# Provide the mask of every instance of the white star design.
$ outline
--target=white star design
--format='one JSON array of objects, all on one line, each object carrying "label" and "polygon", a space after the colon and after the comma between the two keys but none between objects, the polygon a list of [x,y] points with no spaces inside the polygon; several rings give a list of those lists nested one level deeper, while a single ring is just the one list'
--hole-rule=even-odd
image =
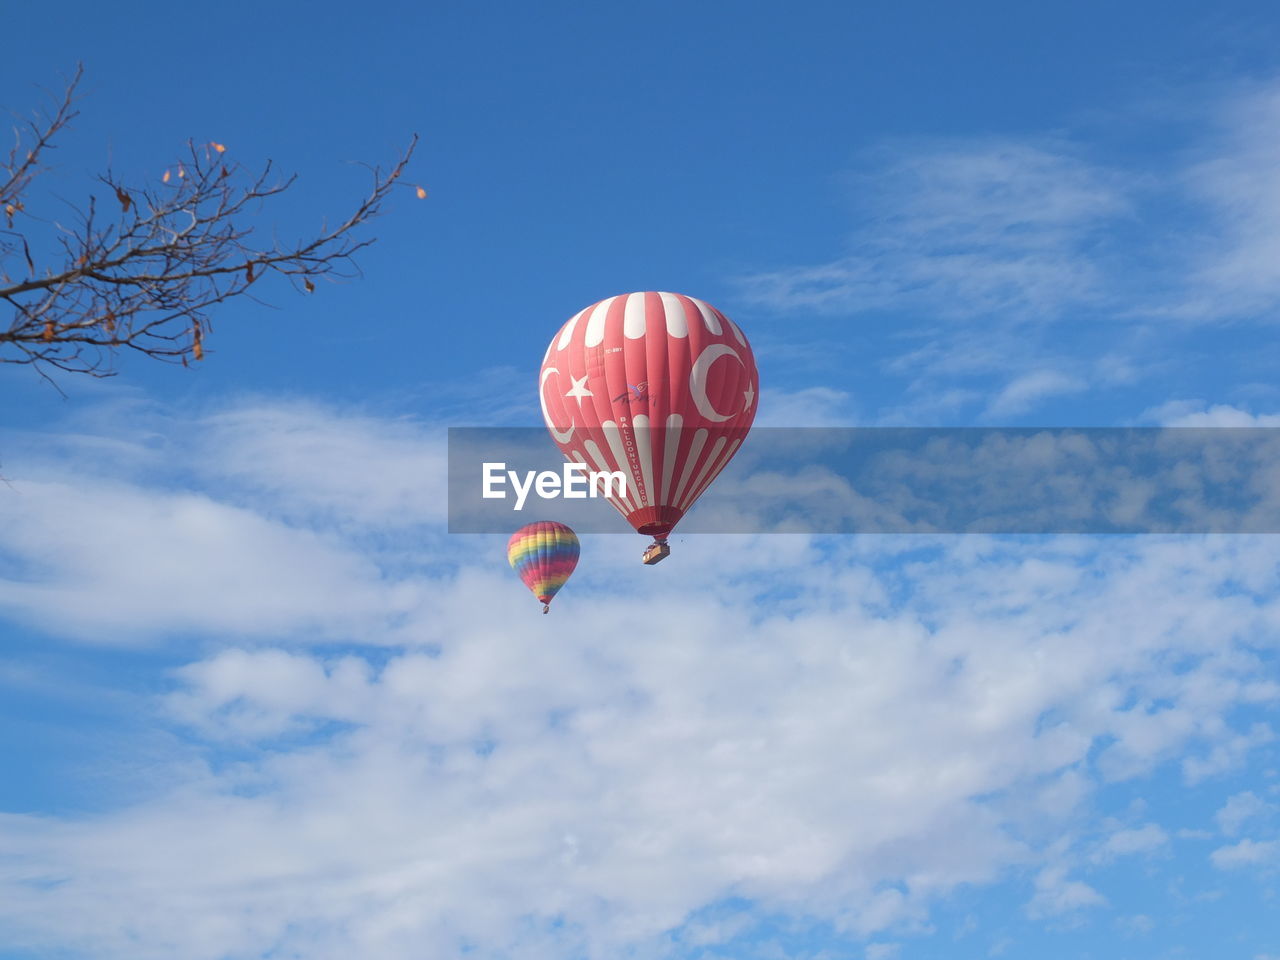
[{"label": "white star design", "polygon": [[744,393],[744,405],[743,409],[744,411],[751,408],[755,394],[750,384]]},{"label": "white star design", "polygon": [[570,376],[572,387],[565,395],[566,398],[577,398],[580,410],[581,409],[583,398],[594,396],[585,386],[588,379],[586,375],[580,379]]}]

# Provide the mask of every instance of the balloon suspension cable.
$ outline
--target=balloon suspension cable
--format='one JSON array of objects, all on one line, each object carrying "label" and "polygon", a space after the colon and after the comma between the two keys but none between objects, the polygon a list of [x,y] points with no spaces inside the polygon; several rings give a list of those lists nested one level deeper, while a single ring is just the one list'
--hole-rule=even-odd
[{"label": "balloon suspension cable", "polygon": [[549,613],[549,603],[544,603],[543,613],[544,615]]}]

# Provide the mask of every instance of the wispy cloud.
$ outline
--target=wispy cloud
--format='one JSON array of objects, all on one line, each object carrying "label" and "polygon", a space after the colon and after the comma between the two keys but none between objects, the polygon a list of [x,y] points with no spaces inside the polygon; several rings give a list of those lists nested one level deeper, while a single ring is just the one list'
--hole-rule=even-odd
[{"label": "wispy cloud", "polygon": [[1221,105],[1218,120],[1220,126],[1197,151],[1200,157],[1183,172],[1183,181],[1191,198],[1201,201],[1211,218],[1207,229],[1197,240],[1196,259],[1188,279],[1189,296],[1182,312],[1188,316],[1204,318],[1234,317],[1275,322],[1280,304],[1280,179],[1275,172],[1280,161],[1280,86],[1273,83],[1252,86]]},{"label": "wispy cloud", "polygon": [[1229,798],[1227,802],[1215,815],[1215,820],[1224,834],[1228,836],[1236,836],[1246,822],[1269,813],[1275,809],[1273,805],[1264,801],[1251,791],[1244,791]]},{"label": "wispy cloud", "polygon": [[1169,838],[1167,832],[1157,824],[1149,823],[1135,828],[1121,828],[1108,835],[1097,850],[1094,859],[1104,862],[1117,857],[1140,855],[1149,855],[1169,847]]},{"label": "wispy cloud", "polygon": [[1083,392],[1089,387],[1086,381],[1054,370],[1038,370],[1019,376],[1004,387],[990,403],[986,412],[987,418],[996,418],[1024,413],[1046,397]]},{"label": "wispy cloud", "polygon": [[[1280,159],[1280,85],[1241,87],[1202,112],[1211,117],[1156,164],[1113,155],[1086,137],[1017,136],[896,142],[862,154],[848,180],[854,213],[847,248],[821,263],[763,269],[739,278],[740,298],[749,308],[793,319],[823,316],[858,328],[860,365],[873,359],[879,371],[901,378],[919,401],[898,410],[928,417],[927,399],[943,392],[970,391],[970,409],[996,416],[1028,413],[1062,394],[1129,386],[1185,364],[1174,348],[1199,328],[1232,322],[1270,340],[1280,305],[1280,186],[1274,172]],[[1239,363],[1259,348],[1238,332],[1215,347],[1221,364]],[[1033,386],[1051,375],[1056,388],[1039,390]]]},{"label": "wispy cloud", "polygon": [[889,145],[862,158],[862,170],[849,179],[863,221],[848,254],[825,264],[757,274],[744,279],[743,295],[748,301],[787,310],[800,308],[852,313],[892,310],[925,311],[933,319],[957,320],[1011,312],[1024,317],[1050,311],[1056,316],[1073,302],[1090,300],[1100,288],[1098,263],[1086,250],[1094,235],[1128,208],[1120,177],[1072,154],[1065,144],[994,140]]},{"label": "wispy cloud", "polygon": [[1214,866],[1220,869],[1233,869],[1249,866],[1272,863],[1280,856],[1280,842],[1272,841],[1257,841],[1246,838],[1234,844],[1218,848],[1211,854],[1210,858]]},{"label": "wispy cloud", "polygon": [[762,392],[760,407],[762,412],[755,422],[758,427],[817,427],[843,425],[852,425],[857,420],[849,392],[821,386],[814,386],[792,391],[772,390]]},{"label": "wispy cloud", "polygon": [[1280,427],[1280,414],[1255,414],[1236,406],[1228,404],[1210,404],[1197,400],[1173,400],[1146,411],[1141,415],[1140,420],[1169,427],[1240,428]]},{"label": "wispy cloud", "polygon": [[11,563],[19,563],[23,576],[0,580],[0,610],[53,630],[71,632],[87,640],[111,641],[166,631],[232,632],[271,636],[303,629],[336,638],[367,622],[370,615],[401,606],[380,586],[378,570],[366,559],[310,529],[290,527],[254,511],[223,503],[203,493],[148,489],[74,473],[63,479],[34,480],[15,475],[12,490],[0,500],[0,521],[5,527],[3,550]]},{"label": "wispy cloud", "polygon": [[324,517],[333,522],[379,527],[401,527],[444,522],[446,461],[443,426],[354,412],[297,400],[290,402],[252,402],[199,417],[183,433],[200,470],[207,480],[242,489],[258,501],[269,500],[272,512],[289,518]]},{"label": "wispy cloud", "polygon": [[1074,914],[1084,909],[1104,906],[1106,900],[1099,892],[1085,882],[1070,878],[1065,866],[1055,865],[1040,871],[1035,880],[1035,895],[1027,907],[1031,915],[1037,917],[1059,917]]}]

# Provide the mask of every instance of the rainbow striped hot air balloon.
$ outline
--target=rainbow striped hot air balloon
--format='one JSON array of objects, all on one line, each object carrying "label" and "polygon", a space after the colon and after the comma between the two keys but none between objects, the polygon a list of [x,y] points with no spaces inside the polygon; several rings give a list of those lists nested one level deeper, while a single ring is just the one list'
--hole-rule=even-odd
[{"label": "rainbow striped hot air balloon", "polygon": [[523,526],[508,541],[508,557],[510,564],[537,599],[544,604],[544,614],[549,612],[549,603],[569,578],[576,566],[580,555],[580,543],[574,531],[565,524],[552,521],[539,521]]}]

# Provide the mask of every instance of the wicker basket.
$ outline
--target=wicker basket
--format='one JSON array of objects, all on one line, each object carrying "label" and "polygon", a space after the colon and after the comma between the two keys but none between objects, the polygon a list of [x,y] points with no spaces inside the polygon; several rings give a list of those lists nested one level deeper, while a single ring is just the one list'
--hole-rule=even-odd
[{"label": "wicker basket", "polygon": [[652,565],[659,562],[670,554],[670,548],[668,544],[664,542],[654,542],[645,551],[643,555],[643,562],[647,565]]}]

